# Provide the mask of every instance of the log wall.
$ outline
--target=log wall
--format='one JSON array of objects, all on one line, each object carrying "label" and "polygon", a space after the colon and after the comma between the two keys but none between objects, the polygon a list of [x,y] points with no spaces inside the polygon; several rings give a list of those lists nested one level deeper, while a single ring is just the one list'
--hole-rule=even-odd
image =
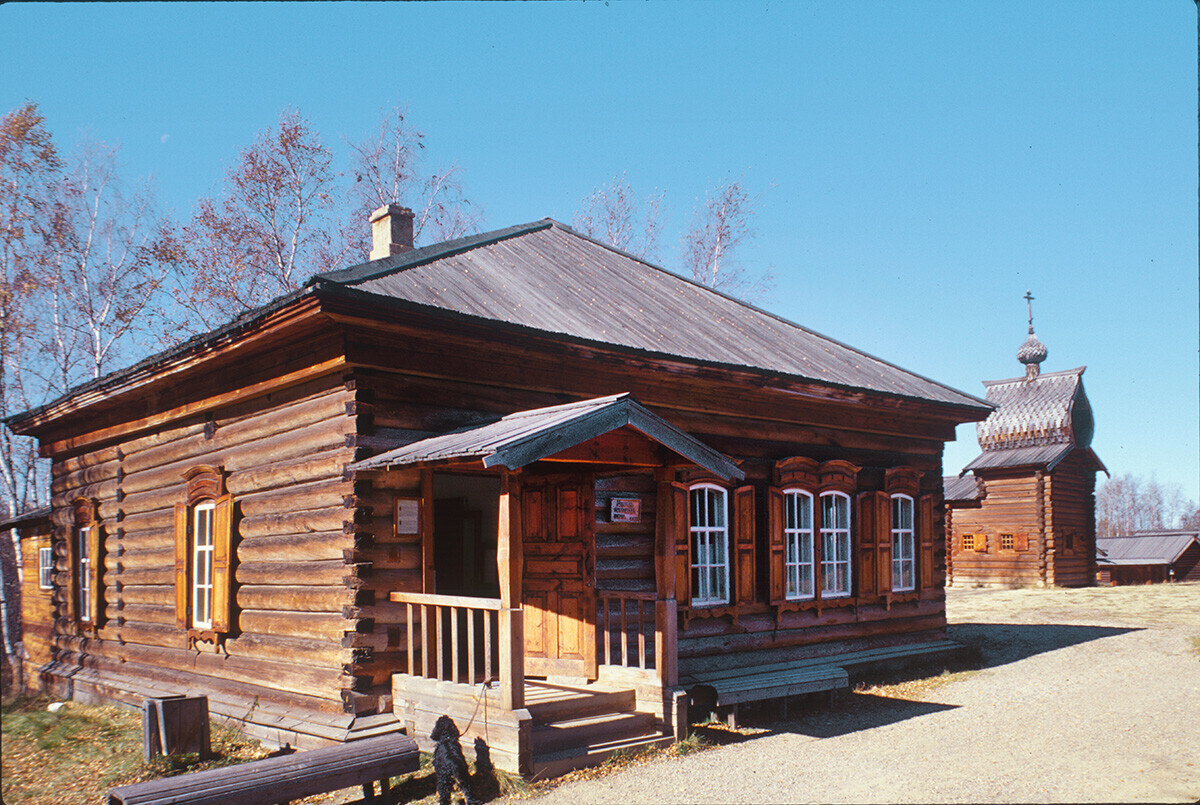
[{"label": "log wall", "polygon": [[[134,700],[156,686],[209,692],[217,713],[240,717],[257,708],[267,721],[286,711],[300,722],[365,708],[355,662],[361,657],[343,641],[358,628],[353,607],[362,600],[360,585],[346,559],[355,547],[356,489],[344,476],[344,466],[355,459],[355,393],[338,373],[198,413],[95,449],[59,458],[52,465],[52,495],[57,581],[61,591],[72,585],[67,542],[72,526],[71,503],[79,497],[94,498],[102,532],[101,619],[94,633],[74,620],[65,594],[56,598],[55,657],[61,668],[78,666],[95,671],[98,689]],[[216,639],[193,639],[176,622],[174,510],[188,496],[184,472],[198,465],[221,467],[234,502],[233,537],[232,630]]]},{"label": "log wall", "polygon": [[21,612],[22,642],[24,647],[23,666],[25,687],[31,690],[38,690],[41,685],[38,669],[52,660],[54,606],[52,589],[43,589],[39,582],[39,549],[52,546],[51,534],[48,528],[26,531],[22,528],[20,541],[22,564],[21,593]]},{"label": "log wall", "polygon": [[[980,505],[953,508],[949,541],[952,582],[956,586],[1086,586],[1095,583],[1097,571],[1095,559],[1095,469],[1078,451],[1065,458],[1051,473],[1032,469],[988,472],[983,478],[987,493]],[[962,550],[964,533],[984,539],[986,549]],[[1016,550],[1005,550],[1001,544],[1001,534],[1014,534]]]}]

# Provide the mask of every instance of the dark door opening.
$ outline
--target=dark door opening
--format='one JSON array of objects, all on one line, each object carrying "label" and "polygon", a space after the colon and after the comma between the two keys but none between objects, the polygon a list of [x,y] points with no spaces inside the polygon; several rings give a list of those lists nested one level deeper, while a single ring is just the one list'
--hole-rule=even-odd
[{"label": "dark door opening", "polygon": [[499,583],[496,556],[500,481],[497,477],[434,474],[434,496],[433,529],[435,586],[437,594],[492,598],[499,598]]}]

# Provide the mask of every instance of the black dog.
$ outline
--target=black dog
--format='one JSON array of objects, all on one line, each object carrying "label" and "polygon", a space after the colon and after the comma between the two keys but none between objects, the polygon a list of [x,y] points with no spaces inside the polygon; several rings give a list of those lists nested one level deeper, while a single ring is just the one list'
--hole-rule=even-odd
[{"label": "black dog", "polygon": [[477,805],[472,789],[470,776],[460,743],[460,733],[454,721],[445,715],[438,718],[429,737],[437,744],[433,754],[433,762],[436,778],[436,785],[440,805],[449,805],[455,782],[463,794],[467,805]]}]

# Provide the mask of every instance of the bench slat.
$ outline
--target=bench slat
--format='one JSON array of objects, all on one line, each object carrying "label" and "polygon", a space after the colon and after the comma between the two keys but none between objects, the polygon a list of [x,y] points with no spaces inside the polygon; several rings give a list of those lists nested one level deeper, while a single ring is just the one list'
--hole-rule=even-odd
[{"label": "bench slat", "polygon": [[114,788],[109,792],[108,805],[166,805],[170,803],[196,803],[200,805],[266,805],[346,788],[417,770],[420,765],[415,741],[404,735],[388,735],[335,746],[253,761],[243,764]]}]

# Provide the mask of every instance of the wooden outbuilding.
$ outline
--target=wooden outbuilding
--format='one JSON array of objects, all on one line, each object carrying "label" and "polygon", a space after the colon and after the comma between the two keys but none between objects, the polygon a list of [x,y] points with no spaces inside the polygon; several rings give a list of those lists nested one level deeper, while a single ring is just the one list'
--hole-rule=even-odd
[{"label": "wooden outbuilding", "polygon": [[410,248],[411,212],[390,206],[375,214],[377,248],[370,263],[316,276],[303,288],[212,331],[7,421],[15,432],[36,436],[53,464],[53,656],[44,673],[63,694],[138,702],[147,695],[204,693],[212,708],[268,742],[308,746],[405,729],[424,743],[437,714],[450,713],[467,739],[485,737],[499,766],[543,775],[596,759],[604,749],[668,740],[686,730],[690,687],[714,668],[788,669],[791,662],[836,666],[920,654],[946,645],[942,450],[959,423],[984,419],[990,405],[653,266],[548,219],[422,248]]},{"label": "wooden outbuilding", "polygon": [[20,563],[20,570],[17,574],[19,595],[9,598],[8,604],[16,612],[19,625],[19,670],[14,668],[14,677],[19,686],[34,690],[39,687],[39,669],[51,661],[52,639],[54,561],[51,535],[50,508],[29,511],[0,522],[0,538],[8,540],[11,532],[15,532],[20,549],[14,556]]},{"label": "wooden outbuilding", "polygon": [[986,400],[997,407],[977,428],[981,454],[966,466],[959,476],[944,479],[947,514],[948,583],[956,586],[1086,586],[1094,583],[1096,575],[1095,472],[1106,470],[1090,446],[1094,427],[1093,413],[1081,380],[1086,367],[1047,373],[1039,372],[1048,351],[1033,332],[1031,316],[1028,336],[1016,354],[1026,369],[1024,377],[985,382]]},{"label": "wooden outbuilding", "polygon": [[1097,539],[1098,583],[1105,585],[1120,585],[1188,581],[1200,581],[1200,532],[1193,530],[1172,530],[1156,529]]}]

